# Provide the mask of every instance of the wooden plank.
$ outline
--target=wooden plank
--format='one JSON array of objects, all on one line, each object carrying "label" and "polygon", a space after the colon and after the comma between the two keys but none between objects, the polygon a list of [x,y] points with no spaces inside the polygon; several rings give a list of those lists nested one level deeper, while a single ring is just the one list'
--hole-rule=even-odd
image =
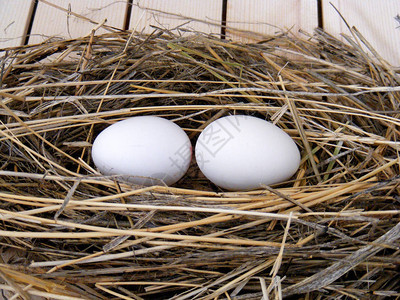
[{"label": "wooden plank", "polygon": [[[311,34],[318,25],[318,13],[317,0],[254,0],[250,1],[234,0],[228,0],[227,15],[227,37],[236,40],[244,42],[252,42],[263,39],[262,35],[266,36],[273,35],[289,30],[294,34],[298,34],[299,28]],[[239,32],[232,29],[237,29],[241,31],[249,31],[247,32]],[[255,35],[251,35],[250,32],[258,33]]]},{"label": "wooden plank", "polygon": [[161,28],[171,30],[178,27],[182,29],[179,33],[184,34],[184,29],[201,32],[209,34],[215,34],[219,36],[221,31],[220,27],[222,14],[222,0],[166,0],[162,1],[158,0],[134,0],[133,3],[130,24],[130,29],[149,34],[155,29],[150,26],[155,26]]},{"label": "wooden plank", "polygon": [[355,26],[380,55],[390,63],[395,66],[400,66],[400,56],[399,52],[400,46],[400,24],[395,18],[400,12],[400,0],[365,0],[361,1],[357,0],[323,0],[323,26],[326,31],[337,37],[342,33],[349,35],[351,34],[345,23],[330,3],[331,2],[339,11],[350,26]]},{"label": "wooden plank", "polygon": [[25,40],[27,28],[29,23],[31,12],[33,5],[33,0],[0,0],[0,48],[4,48],[8,47],[19,46],[23,44]]},{"label": "wooden plank", "polygon": [[[88,35],[92,29],[96,27],[96,23],[101,23],[107,18],[106,26],[107,25],[122,29],[125,23],[127,7],[127,0],[120,1],[110,0],[45,0],[40,0],[36,12],[29,41],[30,44],[42,42],[49,38],[76,38]],[[102,28],[97,31],[98,34],[108,32]],[[75,13],[83,17],[76,17]],[[74,12],[72,15],[69,11]],[[88,21],[93,20],[95,23]]]}]

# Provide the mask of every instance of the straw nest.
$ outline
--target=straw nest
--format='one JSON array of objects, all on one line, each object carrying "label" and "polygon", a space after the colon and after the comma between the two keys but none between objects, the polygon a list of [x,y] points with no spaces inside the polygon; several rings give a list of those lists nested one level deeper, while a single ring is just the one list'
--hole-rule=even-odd
[{"label": "straw nest", "polygon": [[[333,297],[361,299],[399,296],[400,234],[399,162],[400,114],[399,72],[379,57],[355,29],[345,44],[321,31],[296,37],[288,33],[266,38],[257,44],[244,45],[193,33],[182,38],[159,30],[148,36],[123,32],[70,40],[54,40],[41,44],[9,49],[3,52],[1,86],[1,157],[0,184],[1,244],[0,285],[3,295],[26,298],[84,299],[260,299],[288,297],[314,299]],[[272,121],[292,136],[303,154],[300,169],[290,181],[249,192],[226,192],[213,185],[203,176],[193,161],[186,176],[171,188],[163,185],[147,187],[129,185],[117,177],[105,177],[97,172],[91,160],[91,143],[99,132],[116,121],[139,115],[157,115],[173,120],[186,131],[194,144],[203,127],[221,116],[238,113],[252,115]]]}]

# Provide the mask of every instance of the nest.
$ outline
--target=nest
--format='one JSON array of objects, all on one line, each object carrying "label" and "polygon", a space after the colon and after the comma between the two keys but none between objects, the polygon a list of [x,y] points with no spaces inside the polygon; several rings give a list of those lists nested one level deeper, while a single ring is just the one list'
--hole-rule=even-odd
[{"label": "nest", "polygon": [[[304,33],[296,37],[289,33],[268,37],[259,43],[246,45],[195,33],[183,37],[159,30],[148,36],[121,32],[69,40],[53,40],[42,44],[6,49],[2,55],[0,145],[1,151],[0,186],[1,242],[0,287],[2,294],[26,299],[38,297],[56,299],[203,299],[331,298],[378,299],[388,296],[399,296],[400,236],[399,160],[400,116],[399,70],[387,64],[354,28],[353,35],[344,43],[320,30],[310,35]],[[111,124],[129,117],[141,115],[156,115],[172,120],[184,129],[194,144],[201,130],[215,119],[228,114],[247,114],[269,120],[287,132],[296,142],[302,154],[301,166],[293,178],[280,184],[246,192],[227,192],[216,187],[203,176],[193,161],[186,175],[173,186],[133,186],[115,176],[101,176],[91,160],[91,144],[98,133]]]}]

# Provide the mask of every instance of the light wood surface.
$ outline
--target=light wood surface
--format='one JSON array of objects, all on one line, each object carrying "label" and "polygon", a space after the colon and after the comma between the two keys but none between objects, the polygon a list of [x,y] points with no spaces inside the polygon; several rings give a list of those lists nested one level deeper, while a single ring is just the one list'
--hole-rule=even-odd
[{"label": "light wood surface", "polygon": [[278,0],[254,0],[250,1],[234,0],[229,0],[227,8],[227,26],[232,28],[261,34],[260,36],[254,35],[250,38],[248,32],[239,32],[227,29],[228,37],[237,40],[245,42],[261,40],[263,35],[271,35],[290,30],[290,33],[297,34],[300,28],[310,33],[318,26],[318,13],[316,0],[288,0],[284,1]]},{"label": "light wood surface", "polygon": [[341,17],[331,4],[333,4],[350,26],[355,26],[380,55],[384,57],[388,62],[396,66],[400,66],[400,24],[395,18],[400,12],[400,0],[362,0],[324,0],[323,5],[323,24],[326,31],[337,37],[341,37],[341,33],[351,35],[350,31]]},{"label": "light wood surface", "polygon": [[0,48],[19,46],[23,44],[24,42],[33,2],[33,0],[0,0]]},{"label": "light wood surface", "polygon": [[[135,0],[133,3],[130,24],[130,29],[135,29],[140,32],[150,33],[155,29],[150,26],[155,26],[159,28],[171,30],[171,29],[180,28],[180,33],[184,35],[184,29],[206,33],[220,34],[220,28],[222,13],[222,0],[170,0],[166,1],[152,0]],[[178,32],[175,29],[174,33]]]},{"label": "light wood surface", "polygon": [[[36,11],[31,33],[29,40],[29,44],[42,42],[50,38],[76,38],[90,34],[91,30],[96,27],[96,23],[101,23],[105,20],[108,21],[104,24],[122,29],[126,18],[127,1],[123,0],[118,1],[112,0],[50,0],[46,1],[40,0]],[[98,34],[108,32],[102,28],[97,31]],[[77,14],[75,15],[69,12]]]},{"label": "light wood surface", "polygon": [[[223,0],[133,0],[131,9],[127,9],[129,0],[38,0],[37,9],[33,9],[34,0],[0,0],[0,48],[22,45],[27,39],[29,44],[39,43],[48,39],[81,37],[89,34],[97,25],[107,19],[105,25],[121,29],[134,29],[139,32],[150,33],[155,27],[167,29],[184,35],[186,29],[220,36],[223,17]],[[318,25],[318,19],[321,18],[324,30],[335,36],[340,37],[342,33],[350,35],[349,30],[339,14],[332,5],[336,7],[350,26],[355,26],[379,54],[392,65],[400,67],[400,18],[396,21],[396,16],[400,14],[400,0],[322,0],[322,11],[318,12],[318,0],[227,0],[226,20],[228,28],[226,32],[228,39],[244,42],[252,42],[261,40],[266,36],[288,31],[292,34],[298,34],[300,29],[311,34]],[[29,22],[33,19],[30,39],[26,38]],[[111,30],[103,27],[97,30],[97,35]]]}]

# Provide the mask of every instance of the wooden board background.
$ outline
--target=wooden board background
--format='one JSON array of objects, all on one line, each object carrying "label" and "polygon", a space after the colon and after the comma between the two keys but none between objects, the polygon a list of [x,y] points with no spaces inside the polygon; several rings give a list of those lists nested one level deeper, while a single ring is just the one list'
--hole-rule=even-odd
[{"label": "wooden board background", "polygon": [[[123,28],[126,14],[127,5],[127,1],[103,0],[90,1],[74,0],[52,0],[50,1],[39,1],[35,14],[29,40],[31,44],[43,42],[50,38],[54,39],[59,38],[76,38],[90,34],[92,28],[96,27],[96,23],[101,23],[107,20],[105,24],[118,28]],[[99,34],[107,32],[104,28],[100,28],[98,32]]]},{"label": "wooden board background", "polygon": [[[260,40],[265,36],[289,30],[293,34],[298,34],[300,29],[310,33],[318,26],[335,36],[340,37],[340,33],[351,34],[342,17],[352,26],[356,27],[379,53],[390,63],[395,66],[400,66],[400,23],[395,17],[400,14],[400,0],[232,0],[0,0],[0,48],[16,46],[26,43],[32,44],[58,38],[73,38],[89,34],[95,26],[107,19],[105,24],[110,27],[98,29],[99,34],[116,28],[136,30],[140,32],[149,33],[156,27],[169,29],[184,35],[187,30],[194,30],[218,36],[221,34],[221,24],[227,22],[226,38],[243,42],[252,42]],[[343,16],[341,17],[333,7],[334,5]],[[248,34],[250,30],[258,35]]]},{"label": "wooden board background", "polygon": [[[249,1],[237,0],[228,0],[226,22],[228,27],[227,32],[227,36],[232,39],[239,40],[243,42],[252,42],[257,41],[257,36],[252,36],[247,32],[255,32],[264,35],[274,35],[289,30],[295,34],[301,29],[311,33],[318,25],[318,12],[316,0],[287,0],[283,1],[277,0],[253,0],[249,6]],[[232,29],[245,30],[241,33]],[[263,38],[260,35],[259,39]]]},{"label": "wooden board background", "polygon": [[396,16],[400,14],[400,0],[382,0],[378,1],[374,0],[331,0],[323,2],[323,26],[326,31],[337,37],[341,37],[341,33],[351,35],[350,31],[334,7],[336,7],[344,19],[348,22],[350,26],[355,26],[371,44],[377,52],[394,65],[400,66],[400,22],[396,20]]},{"label": "wooden board background", "polygon": [[0,47],[10,47],[20,45],[22,45],[25,41],[26,36],[28,28],[28,24],[31,17],[33,5],[33,1],[29,0],[16,0],[12,1],[6,0],[0,0]]},{"label": "wooden board background", "polygon": [[134,1],[132,8],[129,29],[135,29],[140,32],[151,33],[154,29],[152,26],[170,30],[177,28],[183,33],[187,30],[203,32],[209,34],[220,34],[220,28],[222,13],[222,0],[168,0],[166,1],[152,0],[141,1]]}]

